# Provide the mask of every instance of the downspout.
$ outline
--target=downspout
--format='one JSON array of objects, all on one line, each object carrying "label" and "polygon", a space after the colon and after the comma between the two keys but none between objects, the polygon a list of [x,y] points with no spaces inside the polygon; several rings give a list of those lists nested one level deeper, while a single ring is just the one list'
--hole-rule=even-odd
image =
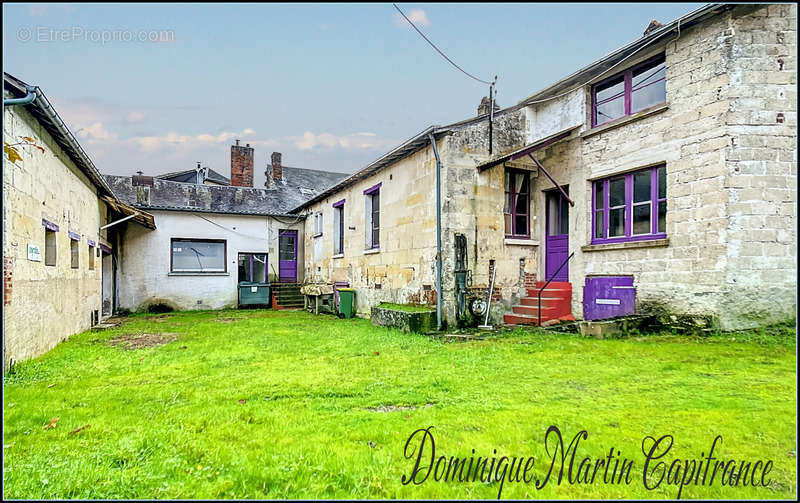
[{"label": "downspout", "polygon": [[[36,99],[38,94],[35,86],[26,86],[27,95],[22,98],[12,98],[3,100],[2,134],[5,142],[5,107],[20,105],[26,105],[31,103]],[[3,370],[3,377],[10,368],[5,365],[7,364],[6,357],[5,334],[5,316],[2,319],[2,348]],[[2,199],[3,201],[3,224],[5,225],[6,208],[5,191],[3,191]],[[5,252],[5,232],[3,232],[3,249]],[[8,162],[5,155],[3,156],[4,172],[5,170],[5,163]],[[6,265],[4,262],[3,268],[4,278]],[[4,293],[4,304],[5,302],[5,291]]]},{"label": "downspout", "polygon": [[441,256],[442,251],[441,240],[441,183],[440,179],[441,168],[441,164],[435,138],[432,131],[429,136],[436,160],[436,200],[437,254],[436,260],[437,272],[437,330],[442,330],[442,260]]}]

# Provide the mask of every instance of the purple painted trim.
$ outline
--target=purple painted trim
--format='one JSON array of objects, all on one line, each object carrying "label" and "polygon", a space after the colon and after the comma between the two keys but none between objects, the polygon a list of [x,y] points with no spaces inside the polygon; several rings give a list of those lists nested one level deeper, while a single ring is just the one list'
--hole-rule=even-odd
[{"label": "purple painted trim", "polygon": [[371,194],[377,192],[380,188],[382,184],[382,182],[374,186],[367,189],[363,191],[363,194],[366,195]]},{"label": "purple painted trim", "polygon": [[49,230],[57,232],[59,231],[59,227],[58,225],[47,220],[43,218],[42,221],[42,225]]},{"label": "purple painted trim", "polygon": [[96,245],[95,241],[87,239],[87,242],[89,246],[95,247]]},{"label": "purple painted trim", "polygon": [[334,208],[343,207],[346,201],[347,200],[343,199],[337,202],[332,205]]},{"label": "purple painted trim", "polygon": [[571,134],[572,130],[570,130],[547,140],[536,144],[527,149],[513,155],[509,159],[509,161],[513,161],[523,157],[537,151],[561,140],[567,137]]},{"label": "purple painted trim", "polygon": [[103,252],[107,254],[112,254],[112,249],[106,245],[100,242],[99,247],[101,250]]},{"label": "purple painted trim", "polygon": [[[627,173],[622,175],[625,179],[625,236],[595,238],[595,218],[597,210],[595,209],[596,183],[602,181],[604,198],[603,205],[604,222],[603,236],[609,236],[610,216],[610,180],[621,176],[617,175],[599,180],[592,180],[592,195],[591,244],[603,244],[640,241],[663,239],[668,235],[664,232],[658,232],[658,203],[667,199],[658,199],[658,169],[666,167],[662,165]],[[650,202],[651,214],[651,234],[632,235],[633,199],[633,176],[648,170],[651,172],[651,198]]]},{"label": "purple painted trim", "polygon": [[[663,62],[665,65],[665,54],[661,53],[626,70],[613,75],[593,85],[591,89],[591,128],[622,118],[626,116],[632,115],[632,104],[632,78],[633,73],[647,66],[656,66]],[[621,75],[623,78],[624,91],[623,89],[624,110],[623,115],[619,117],[598,122],[597,117],[597,99],[596,101],[597,88],[602,86],[612,81],[619,79]],[[638,90],[660,81],[659,80],[638,88]]]},{"label": "purple painted trim", "polygon": [[68,235],[71,240],[80,241],[81,239],[81,235],[77,233],[70,231],[68,231]]},{"label": "purple painted trim", "polygon": [[[528,239],[531,235],[530,231],[531,223],[530,207],[531,195],[531,185],[529,173],[523,170],[505,169],[509,175],[510,213],[512,219],[511,226],[511,234],[506,234],[505,237],[512,238],[519,238]],[[527,213],[525,214],[527,224],[526,233],[522,234],[514,233],[516,221],[516,217],[521,214],[516,212],[516,196],[520,194],[516,193],[516,176],[528,176],[528,192],[525,194],[527,199]]]}]

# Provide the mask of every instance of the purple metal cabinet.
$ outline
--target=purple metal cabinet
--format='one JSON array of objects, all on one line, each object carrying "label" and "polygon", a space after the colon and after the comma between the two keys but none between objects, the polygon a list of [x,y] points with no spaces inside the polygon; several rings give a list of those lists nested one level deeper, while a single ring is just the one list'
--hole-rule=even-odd
[{"label": "purple metal cabinet", "polygon": [[595,320],[611,318],[633,314],[635,310],[635,297],[636,293],[632,276],[588,276],[585,280],[583,302],[584,320]]}]

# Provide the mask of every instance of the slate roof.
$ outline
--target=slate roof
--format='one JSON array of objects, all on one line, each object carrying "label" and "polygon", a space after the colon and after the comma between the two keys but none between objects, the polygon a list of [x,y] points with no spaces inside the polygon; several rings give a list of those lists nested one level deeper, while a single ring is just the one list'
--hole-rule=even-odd
[{"label": "slate roof", "polygon": [[[157,175],[157,178],[186,183],[193,183],[196,178],[196,169],[189,169],[187,170],[166,173],[161,175]],[[230,185],[230,179],[210,168],[208,168],[206,180],[222,185]]]},{"label": "slate roof", "polygon": [[134,176],[104,175],[105,180],[119,199],[137,208],[148,210],[164,210],[253,215],[268,215],[279,216],[288,215],[290,210],[322,192],[329,186],[346,177],[347,174],[287,167],[283,167],[283,181],[277,183],[271,188],[258,188],[206,185],[176,182],[150,177],[135,177],[137,185],[134,185]]}]

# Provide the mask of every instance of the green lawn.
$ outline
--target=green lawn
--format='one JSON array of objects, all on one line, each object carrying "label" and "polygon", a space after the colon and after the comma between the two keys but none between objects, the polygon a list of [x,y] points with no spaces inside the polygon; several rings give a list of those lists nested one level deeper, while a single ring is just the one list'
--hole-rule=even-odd
[{"label": "green lawn", "polygon": [[[543,480],[551,464],[543,439],[550,425],[560,428],[566,446],[581,429],[589,433],[577,450],[576,471],[582,458],[605,458],[612,447],[633,462],[629,484],[603,483],[601,467],[594,484],[557,482],[558,462],[548,483],[538,490],[534,483],[504,481],[502,498],[676,498],[678,486],[664,482],[654,490],[644,489],[642,439],[672,434],[674,446],[660,461],[699,459],[720,434],[714,457],[727,460],[772,461],[768,487],[727,487],[718,483],[683,487],[682,498],[793,498],[796,494],[795,328],[783,328],[773,333],[739,333],[702,338],[665,335],[609,340],[584,339],[576,335],[519,331],[481,341],[450,343],[374,327],[365,319],[344,320],[299,312],[248,311],[192,312],[155,316],[135,315],[115,329],[79,334],[42,357],[16,366],[4,382],[4,497],[23,498],[497,498],[500,482],[436,482],[433,472],[424,483],[404,485],[400,478],[410,475],[416,459],[404,458],[405,443],[415,430],[433,426],[437,456],[500,456],[535,458],[532,475]],[[166,345],[133,350],[108,344],[115,335],[165,332]],[[55,428],[44,427],[57,416]]]}]

